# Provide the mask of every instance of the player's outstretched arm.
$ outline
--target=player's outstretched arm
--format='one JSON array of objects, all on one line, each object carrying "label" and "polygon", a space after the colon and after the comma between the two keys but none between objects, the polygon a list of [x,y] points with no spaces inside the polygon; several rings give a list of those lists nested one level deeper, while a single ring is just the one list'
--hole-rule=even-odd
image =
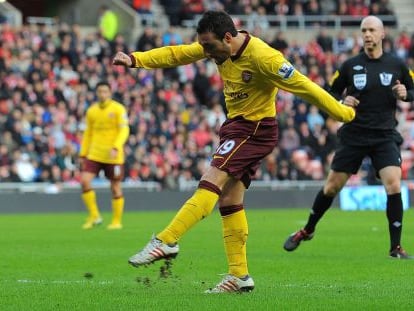
[{"label": "player's outstretched arm", "polygon": [[332,95],[315,83],[309,80],[304,87],[305,92],[295,93],[297,95],[325,112],[333,118],[338,121],[344,122],[346,123],[352,121],[355,117],[355,107],[343,104],[335,99]]},{"label": "player's outstretched arm", "polygon": [[267,56],[255,60],[258,67],[269,79],[277,87],[294,94],[303,99],[309,103],[314,105],[325,112],[335,120],[343,122],[351,122],[355,117],[355,112],[354,108],[343,104],[336,99],[324,89],[304,75],[295,69],[293,65],[286,60],[281,53],[272,51],[274,52],[268,52]]},{"label": "player's outstretched arm", "polygon": [[133,52],[129,55],[122,52],[118,52],[113,59],[113,65],[121,65],[129,67],[150,69],[161,68],[168,68],[193,63],[206,57],[203,50],[202,46],[196,42],[191,44],[186,44],[174,46],[168,46],[157,48],[143,52]]},{"label": "player's outstretched arm", "polygon": [[287,79],[277,79],[277,86],[296,95],[321,109],[334,119],[345,123],[352,121],[355,117],[355,108],[343,104],[337,100],[325,90],[317,84],[313,82],[307,77],[295,70],[294,73]]}]

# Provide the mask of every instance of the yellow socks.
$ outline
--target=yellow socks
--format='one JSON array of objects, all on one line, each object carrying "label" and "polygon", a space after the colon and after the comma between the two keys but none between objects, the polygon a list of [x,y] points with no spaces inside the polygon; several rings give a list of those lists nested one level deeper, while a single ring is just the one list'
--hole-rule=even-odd
[{"label": "yellow socks", "polygon": [[93,219],[99,218],[101,216],[100,215],[96,200],[96,194],[94,190],[90,190],[85,192],[81,194],[81,196],[84,203],[89,213],[89,216]]},{"label": "yellow socks", "polygon": [[170,244],[176,243],[192,226],[211,213],[215,206],[222,191],[217,186],[206,181],[201,181],[198,188],[190,199],[187,200],[167,227],[161,232],[156,237],[165,243]]},{"label": "yellow socks", "polygon": [[112,224],[121,224],[122,222],[122,218],[124,206],[124,197],[119,197],[117,198],[113,198],[112,201]]},{"label": "yellow socks", "polygon": [[248,225],[243,205],[234,205],[232,206],[220,207],[220,211],[222,216],[223,236],[225,249],[229,267],[229,274],[239,277],[243,277],[248,275],[246,248],[246,244],[248,235]]},{"label": "yellow socks", "polygon": [[[90,190],[85,192],[81,196],[83,201],[89,213],[88,218],[86,222],[83,226],[84,229],[89,229],[102,222],[96,199],[96,194],[94,190]],[[124,197],[120,197],[118,198],[112,198],[112,221],[108,228],[109,229],[122,229],[122,218],[124,206]]]},{"label": "yellow socks", "polygon": [[[220,189],[214,185],[205,181],[201,181],[198,188],[190,199],[187,200],[167,227],[156,236],[164,243],[169,244],[176,243],[189,229],[206,216],[210,214],[216,204],[221,193]],[[246,248],[246,244],[248,235],[248,226],[243,204],[230,206],[220,207],[220,211],[222,218],[224,244],[229,267],[229,274],[240,278],[248,275]]]}]

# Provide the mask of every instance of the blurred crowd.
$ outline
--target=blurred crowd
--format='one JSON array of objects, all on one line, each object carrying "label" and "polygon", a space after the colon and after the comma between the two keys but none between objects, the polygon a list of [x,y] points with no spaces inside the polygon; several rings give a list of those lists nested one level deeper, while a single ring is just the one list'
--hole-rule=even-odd
[{"label": "blurred crowd", "polygon": [[[263,28],[277,25],[276,23],[268,20],[265,16],[306,16],[329,15],[352,16],[365,16],[370,14],[377,15],[395,15],[390,0],[211,0],[160,0],[159,2],[163,7],[165,12],[168,16],[172,26],[182,26],[184,20],[191,20],[197,15],[201,14],[206,10],[226,10],[229,14],[236,15],[245,15],[259,21]],[[152,14],[152,0],[125,0],[140,14]],[[360,21],[356,19],[355,23],[351,21],[344,24],[348,25],[358,25]],[[392,22],[387,25],[394,24]]]},{"label": "blurred crowd", "polygon": [[[208,166],[212,153],[218,144],[217,132],[225,117],[225,109],[222,92],[222,82],[213,63],[207,60],[176,68],[160,70],[129,69],[111,65],[112,56],[118,51],[146,50],[163,45],[190,42],[194,38],[186,38],[171,30],[161,34],[149,26],[132,45],[119,34],[110,43],[97,32],[83,35],[78,25],[69,26],[25,25],[15,30],[6,23],[0,27],[0,182],[41,182],[79,184],[78,151],[84,125],[84,112],[95,101],[95,85],[102,80],[108,81],[113,89],[113,97],[127,107],[131,132],[126,148],[126,182],[156,181],[167,189],[181,189],[186,182],[199,179]],[[324,178],[337,141],[336,131],[340,125],[307,103],[287,92],[280,91],[277,100],[278,120],[280,127],[279,146],[264,161],[256,176],[256,180],[320,180]],[[295,67],[321,86],[326,87],[334,72],[345,59],[361,50],[361,41],[359,36],[341,31],[333,36],[323,29],[307,42],[287,41],[282,31],[269,38],[263,38],[272,46],[282,51]],[[398,117],[405,140],[403,147],[404,167],[404,178],[411,178],[411,150],[414,146],[414,117],[408,103],[401,103]],[[413,68],[414,60],[414,36],[402,30],[396,37],[387,36],[384,42],[385,50],[401,57]],[[372,179],[368,161],[355,179]]]}]

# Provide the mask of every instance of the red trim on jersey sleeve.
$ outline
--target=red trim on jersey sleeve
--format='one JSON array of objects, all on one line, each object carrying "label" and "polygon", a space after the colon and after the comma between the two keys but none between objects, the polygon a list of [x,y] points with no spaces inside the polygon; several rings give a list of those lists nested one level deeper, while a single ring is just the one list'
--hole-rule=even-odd
[{"label": "red trim on jersey sleeve", "polygon": [[133,68],[136,66],[136,62],[135,58],[131,53],[129,56],[131,60],[131,62],[132,62],[130,67]]}]

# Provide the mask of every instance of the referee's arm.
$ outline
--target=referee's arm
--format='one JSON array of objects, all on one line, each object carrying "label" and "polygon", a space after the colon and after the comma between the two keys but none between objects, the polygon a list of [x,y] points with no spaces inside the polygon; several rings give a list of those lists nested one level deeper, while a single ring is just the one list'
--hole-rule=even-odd
[{"label": "referee's arm", "polygon": [[[405,99],[406,102],[413,102],[414,100],[414,72],[410,70],[407,69],[404,75],[403,76],[403,80],[402,82],[405,86],[407,91],[407,95]],[[414,108],[413,106],[412,109]]]},{"label": "referee's arm", "polygon": [[347,85],[346,81],[341,73],[341,70],[336,70],[332,78],[329,82],[329,87],[328,92],[334,97],[338,100],[342,100],[343,98],[344,91],[347,87]]}]

